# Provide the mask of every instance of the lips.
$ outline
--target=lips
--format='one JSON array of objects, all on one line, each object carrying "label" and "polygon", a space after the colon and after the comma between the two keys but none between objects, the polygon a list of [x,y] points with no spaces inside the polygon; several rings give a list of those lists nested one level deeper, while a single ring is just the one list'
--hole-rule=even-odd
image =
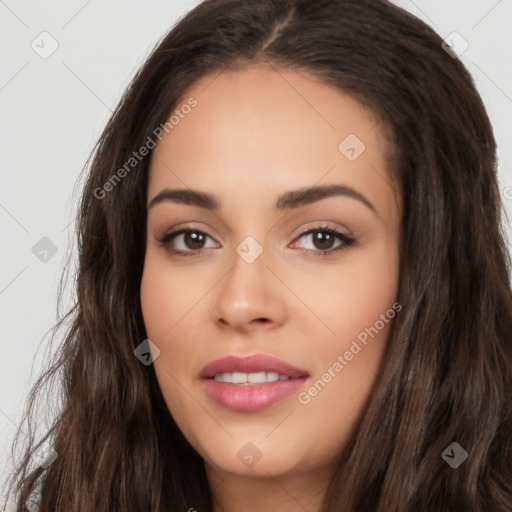
[{"label": "lips", "polygon": [[200,376],[206,394],[218,405],[230,410],[245,412],[254,412],[268,407],[284,399],[304,386],[309,377],[308,372],[283,361],[266,355],[252,355],[247,357],[228,356],[211,362],[201,371]]},{"label": "lips", "polygon": [[306,370],[300,369],[274,357],[263,355],[252,355],[247,357],[229,356],[215,360],[208,364],[201,372],[200,378],[212,378],[218,374],[239,372],[246,373],[273,372],[290,377],[292,379],[300,378],[310,376]]}]

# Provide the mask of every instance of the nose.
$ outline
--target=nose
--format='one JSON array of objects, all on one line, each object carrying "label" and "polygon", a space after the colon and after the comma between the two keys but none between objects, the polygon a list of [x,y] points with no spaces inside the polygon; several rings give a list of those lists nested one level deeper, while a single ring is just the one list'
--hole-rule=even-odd
[{"label": "nose", "polygon": [[283,324],[286,316],[286,289],[276,276],[266,265],[265,250],[254,262],[248,263],[236,253],[233,262],[233,266],[221,282],[217,291],[214,310],[214,320],[221,329],[235,331],[239,333],[252,331],[256,329],[273,329]]}]

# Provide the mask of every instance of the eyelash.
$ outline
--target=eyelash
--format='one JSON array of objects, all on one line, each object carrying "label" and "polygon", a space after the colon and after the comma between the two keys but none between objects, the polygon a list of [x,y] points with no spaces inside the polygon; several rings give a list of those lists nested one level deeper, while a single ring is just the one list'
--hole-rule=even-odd
[{"label": "eyelash", "polygon": [[[325,250],[316,250],[306,249],[304,250],[306,254],[311,253],[317,257],[327,257],[332,253],[350,248],[355,244],[356,240],[353,238],[346,235],[335,229],[325,226],[317,226],[306,231],[300,234],[296,239],[297,240],[307,235],[320,232],[329,234],[341,240],[342,244],[337,247]],[[189,227],[185,227],[175,231],[165,234],[156,240],[163,246],[168,248],[167,249],[172,255],[180,258],[183,257],[197,256],[202,253],[205,249],[185,251],[178,250],[167,247],[173,238],[179,235],[192,232],[200,234],[210,238],[208,234],[202,230]]]}]

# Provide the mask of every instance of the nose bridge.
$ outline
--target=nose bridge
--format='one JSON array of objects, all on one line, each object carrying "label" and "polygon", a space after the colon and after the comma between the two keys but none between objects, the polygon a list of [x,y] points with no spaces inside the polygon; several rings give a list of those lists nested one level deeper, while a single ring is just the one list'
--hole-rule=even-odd
[{"label": "nose bridge", "polygon": [[237,245],[232,260],[232,267],[224,284],[223,295],[227,297],[232,297],[233,303],[237,303],[241,308],[243,303],[246,303],[246,307],[254,307],[259,301],[258,297],[265,294],[265,288],[268,276],[264,275],[269,272],[266,267],[268,256],[267,251],[264,251],[263,247],[253,236],[248,236]]},{"label": "nose bridge", "polygon": [[254,320],[266,319],[278,323],[284,311],[283,297],[274,281],[275,277],[267,268],[269,253],[253,236],[247,236],[236,246],[231,269],[223,280],[218,294],[216,298],[216,317],[233,326],[239,328],[249,324]]}]

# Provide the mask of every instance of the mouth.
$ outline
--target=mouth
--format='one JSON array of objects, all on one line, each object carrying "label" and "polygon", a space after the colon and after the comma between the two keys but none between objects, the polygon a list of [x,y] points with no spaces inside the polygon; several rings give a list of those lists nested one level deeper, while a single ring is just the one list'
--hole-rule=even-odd
[{"label": "mouth", "polygon": [[218,373],[213,377],[216,381],[228,383],[236,385],[252,385],[263,384],[273,382],[290,380],[290,376],[270,371],[269,372],[261,371],[262,372],[243,373],[245,372],[222,373]]},{"label": "mouth", "polygon": [[215,360],[208,364],[202,371],[200,375],[206,394],[217,404],[230,410],[250,412],[266,408],[282,400],[301,388],[309,377],[308,372],[283,361],[269,356],[256,354],[244,357],[230,356]]}]

